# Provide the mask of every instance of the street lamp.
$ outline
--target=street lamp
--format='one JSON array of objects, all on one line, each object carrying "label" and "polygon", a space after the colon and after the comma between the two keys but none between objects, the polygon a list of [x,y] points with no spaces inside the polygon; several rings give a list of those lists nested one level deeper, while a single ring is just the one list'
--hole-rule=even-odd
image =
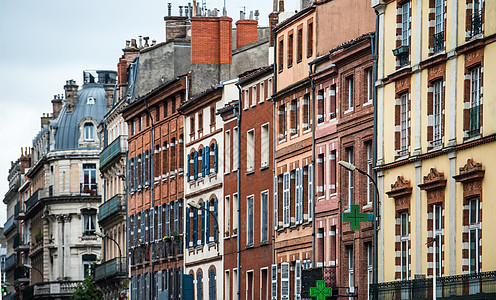
[{"label": "street lamp", "polygon": [[38,269],[33,267],[32,265],[28,264],[24,264],[23,267],[27,269],[34,270],[36,270],[41,276],[41,280],[43,283],[43,276],[42,272]]},{"label": "street lamp", "polygon": [[117,246],[119,251],[119,263],[118,261],[119,267],[119,271],[122,271],[121,268],[122,263],[121,265],[122,254],[120,246],[113,238],[101,232],[95,232],[95,234],[103,239],[103,238],[107,238],[114,242]]},{"label": "street lamp", "polygon": [[[199,204],[193,201],[188,201],[187,204],[192,207],[198,210],[202,210],[206,211],[211,215],[215,222],[217,226],[217,239],[221,238],[220,237],[220,229],[218,221],[216,217],[210,210],[206,209]],[[217,246],[218,256],[220,255],[219,250],[219,246]]]},{"label": "street lamp", "polygon": [[[351,163],[344,161],[339,161],[338,164],[346,169],[351,172],[355,171],[355,170],[362,174],[366,176],[370,179],[374,186],[376,191],[376,197],[374,197],[373,208],[373,216],[374,214],[373,223],[373,284],[377,284],[378,280],[377,275],[378,254],[377,249],[378,244],[377,239],[377,208],[379,200],[379,190],[377,184],[373,178],[366,172],[358,168]],[[374,299],[378,299],[377,298],[374,294]]]}]

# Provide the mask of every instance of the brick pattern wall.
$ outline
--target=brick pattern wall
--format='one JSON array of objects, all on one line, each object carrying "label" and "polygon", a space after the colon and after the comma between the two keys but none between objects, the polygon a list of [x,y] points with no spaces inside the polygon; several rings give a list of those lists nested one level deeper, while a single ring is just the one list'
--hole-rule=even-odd
[{"label": "brick pattern wall", "polygon": [[464,104],[463,115],[463,135],[464,141],[470,137],[469,133],[470,129],[470,119],[471,79],[471,71],[475,68],[480,67],[480,92],[481,90],[480,99],[480,110],[479,114],[480,126],[480,134],[482,134],[483,114],[483,77],[484,48],[478,48],[480,49],[475,49],[465,54],[464,91],[464,95],[463,100]]},{"label": "brick pattern wall", "polygon": [[232,19],[228,17],[193,17],[191,20],[191,64],[232,64]]},{"label": "brick pattern wall", "polygon": [[445,118],[445,77],[445,63],[441,63],[433,67],[429,68],[428,73],[428,79],[427,102],[427,149],[430,150],[437,146],[433,144],[434,140],[434,84],[440,81],[442,82],[441,97],[441,128],[442,136],[441,145],[444,145],[445,139],[444,140]]},{"label": "brick pattern wall", "polygon": [[258,22],[255,20],[240,20],[236,22],[236,47],[239,48],[243,46],[257,41],[258,37]]}]

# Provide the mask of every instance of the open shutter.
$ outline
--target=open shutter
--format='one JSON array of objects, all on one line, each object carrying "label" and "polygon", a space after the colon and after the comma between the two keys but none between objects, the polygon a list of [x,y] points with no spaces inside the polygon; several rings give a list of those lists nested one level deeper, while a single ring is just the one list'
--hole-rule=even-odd
[{"label": "open shutter", "polygon": [[156,240],[159,241],[163,240],[163,210],[162,205],[159,205],[158,208],[158,228],[157,233]]},{"label": "open shutter", "polygon": [[145,211],[142,211],[141,214],[141,226],[140,239],[140,243],[142,246],[145,242]]},{"label": "open shutter", "polygon": [[194,153],[194,180],[197,180],[198,178],[198,153],[196,150]]},{"label": "open shutter", "polygon": [[182,207],[180,204],[179,200],[175,200],[174,203],[174,231],[176,231],[176,233],[179,233],[179,223],[180,207]]},{"label": "open shutter", "polygon": [[144,296],[148,297],[148,295],[150,295],[151,284],[150,280],[151,282],[151,277],[150,275],[152,274],[148,273],[146,275],[146,295]]},{"label": "open shutter", "polygon": [[146,159],[145,164],[146,162],[145,182],[145,185],[148,186],[149,186],[150,182],[151,172],[151,157],[150,150],[146,150]]},{"label": "open shutter", "polygon": [[283,176],[283,226],[285,227],[289,227],[290,223],[290,176],[290,172],[286,172]]},{"label": "open shutter", "polygon": [[303,168],[300,168],[299,177],[299,203],[300,208],[298,218],[299,218],[299,222],[300,224],[303,223],[303,218],[304,204],[303,202],[304,198],[303,179],[304,171],[303,173]]},{"label": "open shutter", "polygon": [[272,264],[271,269],[271,300],[278,300],[277,293],[278,295],[278,271],[277,264]]},{"label": "open shutter", "polygon": [[217,141],[214,145],[214,172],[217,173],[218,171],[218,146]]},{"label": "open shutter", "polygon": [[313,215],[313,210],[314,190],[314,171],[313,166],[311,163],[308,167],[308,217],[309,221],[312,221]]},{"label": "open shutter", "polygon": [[[219,220],[218,219],[218,200],[216,196],[214,199],[214,213],[215,219]],[[214,222],[214,241],[217,242],[218,240],[218,231],[217,222]]]},{"label": "open shutter", "polygon": [[[206,212],[206,240],[208,244],[211,240],[210,239],[210,213],[208,212]],[[206,208],[209,212],[210,210],[210,202],[206,202]]]},{"label": "open shutter", "polygon": [[197,246],[198,238],[198,211],[197,209],[193,209],[193,247],[195,247]]},{"label": "open shutter", "polygon": [[206,167],[205,161],[206,162],[205,156],[206,152],[205,154],[205,149],[204,147],[201,151],[201,158],[200,156],[201,161],[202,173],[202,177],[205,177]]},{"label": "open shutter", "polygon": [[279,206],[278,199],[278,176],[274,176],[273,179],[273,226],[274,230],[277,230],[278,226],[278,204]]},{"label": "open shutter", "polygon": [[190,160],[190,154],[188,154],[187,157],[187,181],[189,182],[191,179],[191,175]]},{"label": "open shutter", "polygon": [[299,260],[296,261],[295,270],[295,300],[300,300],[301,298],[301,261]]},{"label": "open shutter", "polygon": [[205,215],[208,214],[204,209],[205,209],[205,203],[207,202],[203,202],[201,205],[203,209],[202,210],[201,227],[201,244],[204,245],[205,243]]},{"label": "open shutter", "polygon": [[[189,207],[186,207],[186,235],[186,242],[185,247],[188,248],[189,248],[190,242],[190,211]],[[169,216],[170,214],[170,205],[169,207]]]},{"label": "open shutter", "polygon": [[300,202],[300,172],[301,172],[300,168],[298,168],[294,171],[296,171],[295,182],[295,222],[296,224],[300,224],[300,220],[299,218],[301,209]]},{"label": "open shutter", "polygon": [[134,220],[133,224],[134,228],[133,227],[134,233],[134,247],[138,246],[138,242],[139,236],[138,238],[139,222],[139,218],[138,220],[139,215],[137,212],[134,216]]},{"label": "open shutter", "polygon": [[135,158],[134,156],[134,174],[133,179],[134,177],[133,184],[134,182],[133,187],[134,187],[133,189],[135,192],[137,188],[138,190],[138,169],[139,163],[136,156]]},{"label": "open shutter", "polygon": [[150,210],[150,242],[153,242],[155,239],[155,209],[152,207]]},{"label": "open shutter", "polygon": [[128,173],[127,177],[128,185],[128,193],[132,193],[133,189],[132,178],[133,162],[132,164],[133,158],[131,158],[128,162]]},{"label": "open shutter", "polygon": [[206,174],[208,175],[212,172],[214,171],[210,169],[210,150],[209,145],[208,147],[207,145],[205,153],[206,152],[205,158],[206,158],[205,162],[206,170]]},{"label": "open shutter", "polygon": [[290,282],[289,284],[290,276],[290,266],[288,262],[284,262],[282,263],[281,264],[281,299],[284,300],[289,300],[290,294]]},{"label": "open shutter", "polygon": [[170,220],[171,210],[170,203],[166,203],[165,210],[165,236],[169,237],[171,236],[170,227]]}]

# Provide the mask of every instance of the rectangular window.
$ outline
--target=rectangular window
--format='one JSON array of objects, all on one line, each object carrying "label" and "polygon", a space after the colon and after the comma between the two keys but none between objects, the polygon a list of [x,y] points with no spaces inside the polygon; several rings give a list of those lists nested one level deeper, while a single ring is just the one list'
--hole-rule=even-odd
[{"label": "rectangular window", "polygon": [[330,170],[330,174],[329,191],[331,195],[335,195],[337,191],[336,188],[336,182],[337,178],[336,174],[337,168],[336,150],[332,150],[330,153],[329,158]]},{"label": "rectangular window", "polygon": [[434,228],[433,236],[435,240],[435,271],[437,276],[442,276],[442,241],[443,221],[442,210],[442,206],[438,204],[439,205],[433,205],[433,230]]},{"label": "rectangular window", "polygon": [[269,219],[269,191],[265,191],[261,193],[261,242],[268,242]]},{"label": "rectangular window", "polygon": [[[350,208],[353,203],[354,205],[354,172],[352,171],[348,171],[348,205]],[[349,147],[347,148],[346,149],[347,159],[349,163],[354,164],[354,158],[353,147]]]},{"label": "rectangular window", "polygon": [[408,94],[401,94],[400,101],[400,155],[405,155],[408,153],[409,149],[409,107]]},{"label": "rectangular window", "polygon": [[409,214],[406,212],[400,214],[400,239],[401,247],[400,251],[401,255],[400,261],[401,263],[400,268],[401,266],[401,280],[405,280],[409,279],[409,262],[408,258],[409,248]]},{"label": "rectangular window", "polygon": [[253,246],[254,223],[254,196],[252,195],[247,197],[247,245],[249,246]]},{"label": "rectangular window", "polygon": [[249,89],[247,89],[243,91],[243,107],[244,109],[248,109],[250,104]]},{"label": "rectangular window", "polygon": [[352,290],[354,293],[354,287],[355,283],[354,278],[354,254],[352,245],[345,248],[347,248],[348,262],[348,280],[349,284],[348,284],[350,292],[351,294]]},{"label": "rectangular window", "polygon": [[94,164],[83,164],[83,182],[81,185],[81,193],[96,195],[97,193],[96,171],[96,165]]},{"label": "rectangular window", "polygon": [[374,86],[373,73],[372,68],[368,68],[366,71],[367,81],[367,100],[368,102],[372,102],[373,100],[373,90]]},{"label": "rectangular window", "polygon": [[252,87],[251,104],[253,106],[255,106],[258,100],[258,94],[257,85],[255,85]]},{"label": "rectangular window", "polygon": [[281,263],[281,300],[289,300],[290,296],[290,282],[289,284],[290,276],[290,266],[288,262],[285,262]]},{"label": "rectangular window", "polygon": [[310,94],[305,94],[302,100],[302,118],[303,116],[302,126],[304,131],[308,130],[310,127],[312,118],[311,115],[310,106],[310,102],[309,97],[310,99]]},{"label": "rectangular window", "polygon": [[299,127],[298,124],[298,102],[295,98],[295,100],[292,100],[290,106],[290,116],[291,128],[290,130],[291,136],[297,135]]},{"label": "rectangular window", "polygon": [[404,46],[408,46],[409,44],[409,22],[410,14],[409,10],[410,8],[410,4],[411,3],[407,2],[403,4],[401,8],[402,12],[402,19],[401,23],[402,33],[402,45]]},{"label": "rectangular window", "polygon": [[246,299],[249,300],[253,300],[254,294],[254,280],[253,271],[250,271],[246,272]]},{"label": "rectangular window", "polygon": [[216,110],[215,106],[211,106],[213,107],[210,107],[210,125],[215,127],[216,119]]},{"label": "rectangular window", "polygon": [[[367,294],[370,295],[370,290],[370,285],[373,284],[373,250],[372,243],[365,243],[365,247],[367,254]],[[372,299],[371,298],[369,295],[368,299]]]},{"label": "rectangular window", "polygon": [[284,65],[283,61],[284,57],[284,41],[282,38],[279,40],[278,57],[278,71],[281,72],[283,71]]},{"label": "rectangular window", "polygon": [[354,104],[354,83],[353,76],[350,76],[346,78],[346,86],[348,94],[347,101],[347,110],[353,110]]},{"label": "rectangular window", "polygon": [[268,79],[267,92],[268,97],[271,97],[273,90],[272,79],[270,79],[272,78]]},{"label": "rectangular window", "polygon": [[278,265],[276,264],[272,264],[271,267],[271,300],[278,300]]},{"label": "rectangular window", "polygon": [[200,113],[198,113],[198,130],[200,134],[203,133],[203,115],[200,111]]},{"label": "rectangular window", "polygon": [[231,205],[230,200],[230,196],[228,195],[229,196],[225,196],[225,203],[224,210],[225,218],[224,216],[225,226],[225,230],[226,236],[230,236],[231,224],[231,211],[230,209]]},{"label": "rectangular window", "polygon": [[86,210],[82,210],[83,224],[84,228],[83,229],[83,235],[92,235],[95,233],[96,227],[96,210],[94,209],[88,209],[90,210],[84,209]]},{"label": "rectangular window", "polygon": [[139,133],[142,129],[142,121],[143,117],[141,115],[138,119],[138,131]]},{"label": "rectangular window", "polygon": [[303,32],[303,28],[301,27],[299,27],[297,31],[297,62],[299,62],[302,60],[302,56]]},{"label": "rectangular window", "polygon": [[[373,174],[373,156],[372,141],[368,141],[365,143],[366,149],[367,169],[367,174],[369,174],[372,178]],[[372,202],[374,198],[374,188],[372,180],[368,177],[367,178],[367,204],[372,206]]]},{"label": "rectangular window", "polygon": [[313,55],[313,22],[309,22],[307,26],[307,57],[309,57]]},{"label": "rectangular window", "polygon": [[[231,159],[231,145],[230,132],[228,129],[225,133],[224,148],[225,146],[224,155],[224,164],[225,168],[224,172],[228,174],[231,170],[231,163],[230,165]],[[237,147],[237,145],[234,145],[234,147]]]},{"label": "rectangular window", "polygon": [[324,196],[325,174],[325,155],[326,154],[322,153],[317,155],[317,161],[317,195],[318,197],[322,197]]},{"label": "rectangular window", "polygon": [[480,66],[471,70],[470,75],[470,127],[469,136],[471,137],[480,135],[480,117],[481,95],[481,68]]},{"label": "rectangular window", "polygon": [[247,150],[246,148],[247,154],[247,172],[249,172],[254,171],[255,155],[255,138],[254,136],[255,132],[253,129],[247,132]]},{"label": "rectangular window", "polygon": [[324,121],[324,112],[325,114],[324,105],[325,105],[324,100],[324,90],[322,89],[317,92],[317,120],[318,124],[323,123]]},{"label": "rectangular window", "polygon": [[278,109],[278,128],[279,132],[278,133],[278,137],[279,141],[285,140],[286,136],[286,109],[284,104],[281,104]]},{"label": "rectangular window", "polygon": [[236,171],[238,168],[238,137],[238,128],[236,127],[234,128],[233,129],[233,167],[233,171]]},{"label": "rectangular window", "polygon": [[444,0],[436,0],[435,3],[435,21],[434,44],[434,53],[441,52],[444,48],[444,7],[445,5]]},{"label": "rectangular window", "polygon": [[[238,211],[238,199],[237,194],[233,194],[232,200],[232,204],[233,210],[232,208],[233,213]],[[232,229],[233,227],[233,235],[236,235],[237,233],[238,223],[238,219],[237,217],[233,217],[232,224],[233,224]]]},{"label": "rectangular window", "polygon": [[265,100],[265,91],[266,93],[265,87],[265,83],[262,81],[260,84],[259,96],[259,100],[257,101],[262,102]]},{"label": "rectangular window", "polygon": [[195,118],[193,114],[191,117],[190,115],[190,134],[191,138],[194,138],[195,132]]},{"label": "rectangular window", "polygon": [[480,221],[480,198],[474,198],[469,201],[469,272],[480,272],[480,263],[479,259],[480,255],[479,253],[480,243],[480,230],[481,226]]},{"label": "rectangular window", "polygon": [[231,296],[230,293],[231,285],[230,278],[230,274],[229,270],[226,270],[225,273],[224,285],[224,290],[225,300],[229,300],[231,299],[230,296]]},{"label": "rectangular window", "polygon": [[290,172],[286,172],[283,176],[283,226],[285,227],[289,227],[290,223],[290,213],[291,191]]},{"label": "rectangular window", "polygon": [[442,145],[443,133],[442,123],[443,95],[442,96],[443,90],[443,80],[438,80],[433,85],[434,89],[433,94],[433,116],[434,120],[433,129],[433,147]]},{"label": "rectangular window", "polygon": [[336,84],[332,84],[329,90],[330,106],[330,115],[329,113],[330,119],[332,119],[336,118],[336,99],[337,95]]},{"label": "rectangular window", "polygon": [[291,67],[293,63],[294,41],[293,36],[293,32],[291,31],[288,36],[288,68],[290,68]]},{"label": "rectangular window", "polygon": [[263,124],[261,128],[261,168],[265,168],[269,166],[269,142],[270,144],[269,137],[269,124]]}]

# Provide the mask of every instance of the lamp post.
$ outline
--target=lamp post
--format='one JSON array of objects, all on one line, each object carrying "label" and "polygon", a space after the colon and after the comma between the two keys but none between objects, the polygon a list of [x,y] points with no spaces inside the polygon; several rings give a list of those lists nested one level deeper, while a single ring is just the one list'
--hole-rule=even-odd
[{"label": "lamp post", "polygon": [[95,232],[95,236],[96,235],[102,238],[107,238],[114,242],[117,246],[119,251],[119,271],[122,271],[121,268],[122,263],[121,265],[122,254],[120,246],[113,238],[103,233],[99,232]]},{"label": "lamp post", "polygon": [[[356,170],[361,174],[365,175],[370,179],[374,186],[376,191],[376,197],[374,197],[373,208],[373,216],[374,214],[373,223],[373,284],[377,284],[378,280],[377,275],[378,254],[377,249],[378,244],[377,239],[377,208],[379,200],[379,190],[377,184],[373,178],[366,172],[358,168],[351,163],[343,161],[339,161],[338,164],[348,170],[352,172]],[[374,299],[378,299],[377,298],[374,294]]]},{"label": "lamp post", "polygon": [[38,269],[33,267],[32,265],[28,264],[24,264],[23,267],[27,269],[34,270],[36,270],[41,276],[41,280],[43,283],[43,276],[42,272]]},{"label": "lamp post", "polygon": [[[200,205],[197,203],[193,201],[188,201],[187,204],[192,207],[198,210],[202,210],[206,211],[211,215],[215,222],[217,226],[217,237],[219,240],[220,236],[220,229],[218,221],[214,214],[211,211],[204,208]],[[219,247],[217,244],[217,248],[218,256],[220,255],[219,251]]]}]

